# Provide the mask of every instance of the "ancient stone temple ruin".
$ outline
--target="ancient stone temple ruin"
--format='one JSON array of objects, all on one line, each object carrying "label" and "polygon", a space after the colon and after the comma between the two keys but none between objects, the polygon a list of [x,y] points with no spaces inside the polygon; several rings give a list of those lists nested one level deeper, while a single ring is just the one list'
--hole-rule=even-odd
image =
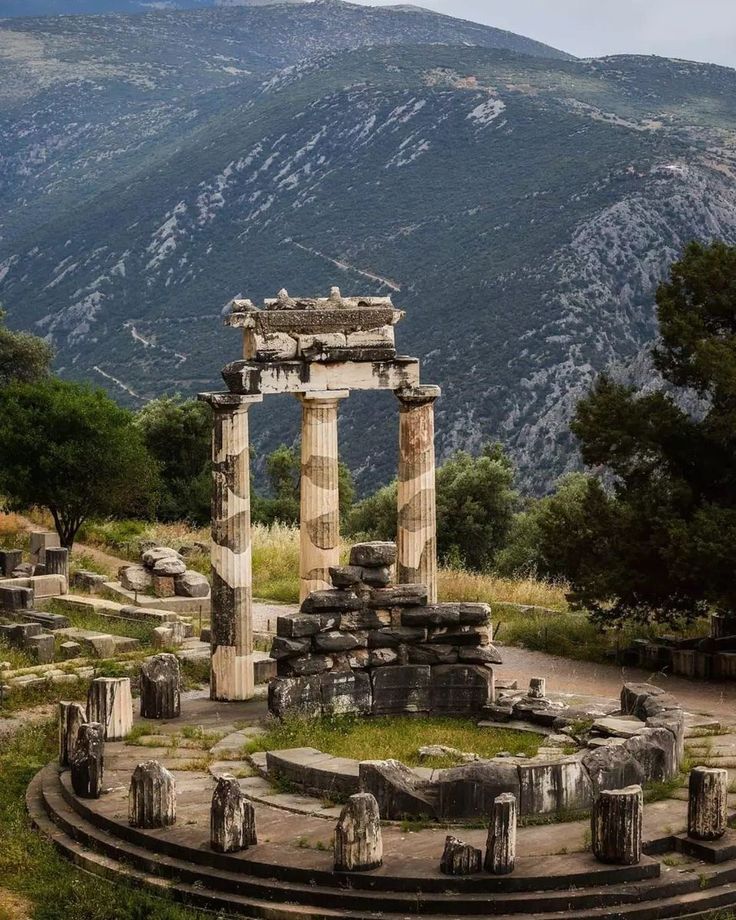
[{"label": "ancient stone temple ruin", "polygon": [[243,358],[222,369],[228,392],[200,394],[213,408],[212,617],[212,698],[225,700],[248,699],[254,692],[252,645],[252,567],[251,560],[248,409],[271,394],[293,394],[302,404],[301,462],[300,599],[330,587],[329,569],[339,565],[338,445],[337,416],[339,403],[354,390],[393,390],[399,402],[397,576],[398,584],[415,583],[425,585],[429,604],[437,599],[434,426],[433,408],[440,388],[420,384],[419,360],[396,354],[395,327],[404,314],[393,306],[390,297],[345,297],[334,287],[327,298],[291,298],[285,290],[258,309],[250,300],[234,300],[226,324],[243,330]]}]

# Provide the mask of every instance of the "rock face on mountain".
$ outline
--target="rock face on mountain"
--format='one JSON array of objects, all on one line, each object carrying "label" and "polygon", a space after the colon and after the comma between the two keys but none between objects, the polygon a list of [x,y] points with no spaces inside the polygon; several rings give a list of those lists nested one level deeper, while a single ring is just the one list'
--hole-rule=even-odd
[{"label": "rock face on mountain", "polygon": [[[373,9],[329,1],[311,4],[73,20],[7,20],[0,28],[11,53],[0,61],[0,296],[12,323],[51,337],[63,375],[96,379],[134,407],[163,391],[187,393],[218,387],[217,369],[238,356],[238,337],[222,327],[221,310],[238,293],[258,301],[285,286],[293,294],[326,292],[336,283],[346,292],[387,294],[407,313],[398,348],[422,358],[424,379],[443,386],[437,421],[439,456],[496,438],[510,446],[527,487],[541,491],[578,459],[567,429],[570,412],[599,369],[638,360],[654,334],[653,290],[686,240],[719,237],[736,243],[736,70],[638,56],[576,62],[513,35],[498,49],[502,32],[420,11]],[[364,488],[388,479],[396,471],[392,400],[355,395],[341,406],[344,455]],[[285,400],[250,416],[260,453],[297,435],[297,407]]]}]

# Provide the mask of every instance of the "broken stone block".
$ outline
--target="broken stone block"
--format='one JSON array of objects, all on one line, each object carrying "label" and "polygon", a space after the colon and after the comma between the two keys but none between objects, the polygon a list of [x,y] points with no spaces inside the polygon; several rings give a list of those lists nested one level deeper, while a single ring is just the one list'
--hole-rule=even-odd
[{"label": "broken stone block", "polygon": [[410,645],[426,641],[427,629],[410,627],[385,627],[377,630],[373,630],[368,633],[368,648],[389,647],[395,647],[405,644]]},{"label": "broken stone block", "polygon": [[44,560],[45,572],[42,574],[56,574],[68,579],[69,575],[69,552],[67,548],[63,547],[47,547],[45,553],[45,562]]},{"label": "broken stone block", "polygon": [[[619,744],[612,746],[597,747],[584,753],[581,761],[591,781],[594,795],[603,790],[619,789],[634,785],[642,785],[645,781],[644,770],[635,757]],[[622,745],[624,739],[619,739]]]},{"label": "broken stone block", "polygon": [[696,767],[690,772],[689,783],[688,812],[688,835],[693,839],[707,841],[717,840],[724,836],[728,826],[728,770],[703,767]]},{"label": "broken stone block", "polygon": [[153,569],[158,561],[168,558],[173,558],[181,560],[181,555],[176,551],[169,547],[155,546],[146,550],[142,554],[142,561],[144,566]]},{"label": "broken stone block", "polygon": [[621,711],[625,714],[633,715],[642,720],[646,720],[646,714],[644,707],[647,700],[651,697],[664,695],[666,693],[662,689],[647,683],[638,683],[628,682],[623,684],[620,697]]},{"label": "broken stone block", "polygon": [[95,572],[84,570],[79,570],[71,574],[70,581],[71,586],[79,590],[95,594],[101,591],[107,579],[104,575],[99,574]]},{"label": "broken stone block", "polygon": [[239,852],[257,844],[255,813],[254,808],[241,789],[238,780],[231,776],[224,775],[219,777],[212,798],[210,817],[210,843],[213,850],[223,853]]},{"label": "broken stone block", "polygon": [[15,550],[0,550],[0,576],[7,577],[11,577],[13,572],[22,562],[22,551],[19,549]]},{"label": "broken stone block", "polygon": [[429,630],[427,641],[431,643],[450,644],[459,647],[483,647],[488,645],[489,641],[487,632],[470,627],[461,627],[455,628],[437,627]]},{"label": "broken stone block", "polygon": [[392,566],[397,560],[397,545],[392,542],[373,541],[352,545],[350,553],[350,566],[375,567]]},{"label": "broken stone block", "polygon": [[445,845],[440,864],[440,870],[443,874],[453,876],[465,876],[479,872],[481,868],[483,857],[482,851],[454,836],[448,835],[445,841]]},{"label": "broken stone block", "polygon": [[430,708],[430,666],[396,665],[392,667],[378,669],[372,674],[373,692],[373,715],[385,715],[416,712],[428,712]]},{"label": "broken stone block", "polygon": [[340,613],[344,611],[360,610],[363,606],[363,602],[352,590],[328,589],[326,590],[312,592],[304,601],[301,606],[301,613]]},{"label": "broken stone block", "polygon": [[41,634],[28,639],[25,647],[35,662],[39,664],[47,664],[53,662],[55,657],[55,640],[53,635]]},{"label": "broken stone block", "polygon": [[173,775],[157,761],[151,760],[138,765],[133,772],[129,792],[129,824],[134,827],[143,828],[160,828],[174,825],[176,818],[176,796],[175,781]]},{"label": "broken stone block", "polygon": [[399,663],[399,657],[398,653],[395,649],[387,648],[373,649],[367,651],[368,659],[368,666],[373,668],[378,667],[382,667],[392,665]]},{"label": "broken stone block", "polygon": [[376,608],[409,607],[421,606],[427,603],[427,589],[425,585],[413,584],[403,584],[382,588],[371,588],[368,602],[369,606]]},{"label": "broken stone block", "polygon": [[666,781],[675,777],[678,773],[677,742],[673,734],[665,728],[645,728],[640,734],[626,740],[623,746],[625,750],[629,751],[641,765],[644,771],[646,782],[653,782]]},{"label": "broken stone block", "polygon": [[459,658],[457,649],[450,645],[409,645],[407,649],[408,663],[413,664],[435,665],[454,664],[458,662]]},{"label": "broken stone block", "polygon": [[302,656],[283,660],[277,662],[277,672],[280,677],[285,676],[303,676],[316,675],[332,669],[334,665],[334,660],[331,656],[312,654]]},{"label": "broken stone block", "polygon": [[113,741],[122,740],[129,734],[133,723],[133,711],[130,678],[107,678],[103,677],[94,679],[89,687],[87,710],[90,722],[100,723],[103,727],[105,740]]},{"label": "broken stone block", "polygon": [[616,737],[630,738],[641,733],[646,727],[645,723],[634,717],[623,717],[609,716],[599,718],[595,720],[591,729],[593,733]]},{"label": "broken stone block", "polygon": [[293,639],[277,636],[272,642],[270,653],[271,657],[277,660],[308,654],[311,649],[311,641],[309,637]]},{"label": "broken stone block", "polygon": [[422,626],[456,626],[460,624],[460,606],[456,604],[436,604],[415,608],[407,608],[401,611],[401,622],[403,626],[411,627]]},{"label": "broken stone block", "polygon": [[632,786],[619,790],[609,790],[601,792],[594,802],[591,823],[593,853],[600,862],[608,864],[625,865],[639,864],[641,857],[643,810],[643,793],[640,786]]},{"label": "broken stone block", "polygon": [[461,647],[457,649],[458,658],[460,663],[477,664],[482,665],[503,664],[502,656],[495,646],[489,644],[488,646],[475,648],[471,647]]},{"label": "broken stone block", "polygon": [[443,715],[479,715],[486,705],[493,702],[493,673],[486,668],[473,665],[458,664],[456,665],[439,665],[431,668],[430,697],[430,706],[433,713]]},{"label": "broken stone block", "polygon": [[75,746],[70,759],[71,782],[74,791],[79,797],[95,799],[99,798],[101,793],[104,770],[104,733],[103,726],[96,722],[87,722],[79,725]]},{"label": "broken stone block", "polygon": [[37,623],[45,629],[52,631],[69,628],[71,624],[69,618],[63,615],[38,611],[29,611],[23,614],[24,618],[33,622]]},{"label": "broken stone block", "polygon": [[527,763],[519,765],[520,792],[519,797],[521,814],[534,814],[567,811],[581,808],[592,800],[592,789],[589,777],[578,758],[572,756],[553,763]]},{"label": "broken stone block", "polygon": [[363,572],[362,567],[350,565],[351,566],[337,566],[329,568],[330,579],[334,587],[340,589],[351,589],[362,582]]},{"label": "broken stone block", "polygon": [[320,675],[321,689],[322,711],[324,715],[334,715],[351,714],[370,715],[372,705],[372,695],[371,680],[369,674],[351,671],[334,671]]},{"label": "broken stone block", "polygon": [[179,557],[171,556],[167,556],[156,561],[153,566],[154,586],[156,576],[167,576],[171,577],[184,575],[186,571],[186,563]]},{"label": "broken stone block", "polygon": [[62,701],[59,705],[58,718],[59,766],[64,767],[69,766],[75,748],[80,727],[87,721],[85,709],[79,703]]},{"label": "broken stone block", "polygon": [[334,840],[334,871],[369,871],[382,865],[383,849],[379,809],[375,798],[369,793],[362,792],[350,796],[341,813],[335,829]]},{"label": "broken stone block", "polygon": [[366,586],[373,588],[382,588],[388,586],[391,581],[391,570],[388,566],[371,568],[365,567],[362,570],[362,583]]},{"label": "broken stone block", "polygon": [[36,564],[32,563],[22,562],[12,571],[11,576],[14,578],[31,578],[34,574]]},{"label": "broken stone block", "polygon": [[321,715],[321,684],[319,676],[292,678],[276,678],[269,683],[268,694],[268,708],[273,715],[279,718],[294,715],[306,718],[312,718]]},{"label": "broken stone block", "polygon": [[34,597],[34,592],[32,588],[28,587],[19,587],[7,585],[0,585],[0,607],[8,612],[33,609]]},{"label": "broken stone block", "polygon": [[484,603],[462,603],[459,605],[460,611],[460,624],[470,626],[485,626],[490,624],[491,618],[491,609],[489,605]]},{"label": "broken stone block", "polygon": [[503,875],[513,872],[515,865],[517,822],[517,798],[512,794],[506,793],[497,797],[494,801],[488,833],[484,866],[487,872],[497,875]]},{"label": "broken stone block", "polygon": [[181,682],[180,666],[176,656],[171,654],[160,654],[142,663],[140,671],[140,691],[141,717],[147,719],[174,719],[180,716],[181,708],[180,704]]},{"label": "broken stone block", "polygon": [[35,622],[26,622],[24,623],[13,623],[0,628],[5,639],[9,644],[15,647],[22,648],[26,647],[31,638],[42,634],[42,629],[41,625]]},{"label": "broken stone block", "polygon": [[70,660],[81,656],[82,652],[82,648],[79,643],[72,641],[67,641],[60,644],[61,660]]},{"label": "broken stone block", "polygon": [[311,636],[323,630],[331,630],[338,629],[341,624],[341,617],[346,615],[331,613],[295,613],[297,614],[278,615],[277,620],[277,635],[286,638],[298,639],[307,636]]},{"label": "broken stone block", "polygon": [[30,542],[30,553],[31,563],[36,564],[45,564],[45,553],[47,548],[56,548],[60,547],[60,540],[58,534],[54,531],[32,531],[29,538]]},{"label": "broken stone block", "polygon": [[139,565],[130,565],[120,568],[118,575],[122,588],[129,591],[138,592],[145,592],[153,587],[153,577],[151,571],[146,567]]},{"label": "broken stone block", "polygon": [[438,820],[447,822],[470,819],[476,820],[492,813],[493,803],[498,796],[505,793],[512,793],[518,800],[520,792],[519,772],[515,764],[496,763],[488,761],[483,761],[442,770],[437,781],[438,798],[437,803]]},{"label": "broken stone block", "polygon": [[357,648],[365,648],[368,643],[368,633],[361,631],[350,632],[338,631],[327,631],[316,634],[313,640],[315,648],[319,651],[328,653],[348,651]]},{"label": "broken stone block", "polygon": [[684,713],[682,709],[664,710],[661,714],[647,718],[647,727],[652,728],[665,728],[673,734],[675,741],[678,766],[682,761],[685,754],[685,730],[686,726]]},{"label": "broken stone block", "polygon": [[155,597],[162,598],[169,598],[175,596],[175,582],[173,576],[158,574],[154,571],[153,576],[153,592]]},{"label": "broken stone block", "polygon": [[530,678],[529,688],[527,696],[531,699],[544,699],[546,695],[546,682],[545,678],[537,677]]},{"label": "broken stone block", "polygon": [[374,630],[392,626],[392,616],[390,610],[372,609],[342,613],[340,619],[340,629],[350,631]]},{"label": "broken stone block", "polygon": [[436,815],[433,793],[430,784],[421,781],[418,776],[401,762],[393,760],[363,761],[359,764],[359,785],[361,791],[371,793],[377,801],[380,814],[384,820],[427,819],[434,819]]},{"label": "broken stone block", "polygon": [[175,582],[175,592],[177,596],[192,598],[204,598],[210,596],[210,585],[208,579],[203,575],[195,571],[187,570],[183,574],[177,575],[174,580]]}]

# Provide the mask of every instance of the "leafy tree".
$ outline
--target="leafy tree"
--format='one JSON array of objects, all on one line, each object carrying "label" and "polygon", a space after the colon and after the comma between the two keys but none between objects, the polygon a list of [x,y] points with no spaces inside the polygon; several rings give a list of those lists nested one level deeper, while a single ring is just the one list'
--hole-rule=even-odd
[{"label": "leafy tree", "polygon": [[[300,505],[301,460],[297,449],[282,444],[266,458],[266,472],[270,490],[270,496],[253,496],[253,520],[260,523],[270,524],[276,521],[289,524],[299,523]],[[341,517],[345,518],[352,506],[355,491],[352,476],[348,467],[340,461],[338,467],[338,480],[339,500]]]},{"label": "leafy tree", "polygon": [[[659,286],[656,297],[661,338],[653,357],[671,391],[638,393],[601,375],[588,396],[580,402],[571,428],[579,438],[585,463],[605,470],[613,485],[609,495],[599,485],[589,482],[584,504],[587,526],[577,534],[579,561],[572,580],[579,601],[606,623],[627,618],[671,620],[697,616],[712,606],[733,611],[736,607],[736,588],[733,577],[736,560],[736,250],[719,242],[708,246],[692,242],[671,269],[670,279]],[[682,407],[697,400],[706,408],[697,414]]]},{"label": "leafy tree", "polygon": [[[478,458],[461,451],[453,455],[438,469],[436,478],[438,554],[442,560],[456,562],[478,570],[491,567],[499,550],[507,540],[517,499],[513,486],[513,467],[499,445],[487,445]],[[397,485],[395,480],[355,506],[348,519],[347,526],[348,533],[366,535],[376,539],[395,540],[397,528]]]},{"label": "leafy tree", "polygon": [[14,381],[33,382],[47,377],[53,356],[53,348],[43,339],[27,333],[10,331],[4,324],[5,313],[0,306],[0,388]]},{"label": "leafy tree", "polygon": [[62,545],[71,548],[79,527],[90,517],[144,514],[152,508],[157,480],[156,464],[148,453],[130,412],[118,406],[102,391],[78,384],[51,378],[34,383],[12,383],[0,390],[0,488],[12,508],[19,510],[35,505],[47,508],[53,517]]},{"label": "leafy tree", "polygon": [[161,475],[157,517],[165,521],[188,520],[201,525],[210,521],[212,479],[211,472],[211,451],[212,413],[208,404],[195,400],[181,401],[175,398],[164,397],[152,401],[136,414],[136,423],[148,450],[158,463]]},{"label": "leafy tree", "polygon": [[471,568],[481,570],[491,568],[499,551],[507,541],[518,496],[513,487],[514,473],[512,463],[498,444],[485,446],[478,458],[459,450],[436,471],[438,554],[442,560],[458,559]]}]

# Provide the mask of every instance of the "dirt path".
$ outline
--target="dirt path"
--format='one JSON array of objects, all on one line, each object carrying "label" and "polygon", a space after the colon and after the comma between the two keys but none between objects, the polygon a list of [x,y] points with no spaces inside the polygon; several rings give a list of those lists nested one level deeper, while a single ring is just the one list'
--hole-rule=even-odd
[{"label": "dirt path", "polygon": [[520,687],[526,686],[531,677],[546,677],[548,689],[559,692],[571,692],[583,695],[618,697],[623,681],[650,681],[675,695],[686,709],[714,717],[731,723],[736,715],[736,682],[714,682],[698,681],[640,670],[635,668],[571,660],[544,653],[506,646],[500,646],[503,662],[496,672],[498,678],[516,678]]}]

